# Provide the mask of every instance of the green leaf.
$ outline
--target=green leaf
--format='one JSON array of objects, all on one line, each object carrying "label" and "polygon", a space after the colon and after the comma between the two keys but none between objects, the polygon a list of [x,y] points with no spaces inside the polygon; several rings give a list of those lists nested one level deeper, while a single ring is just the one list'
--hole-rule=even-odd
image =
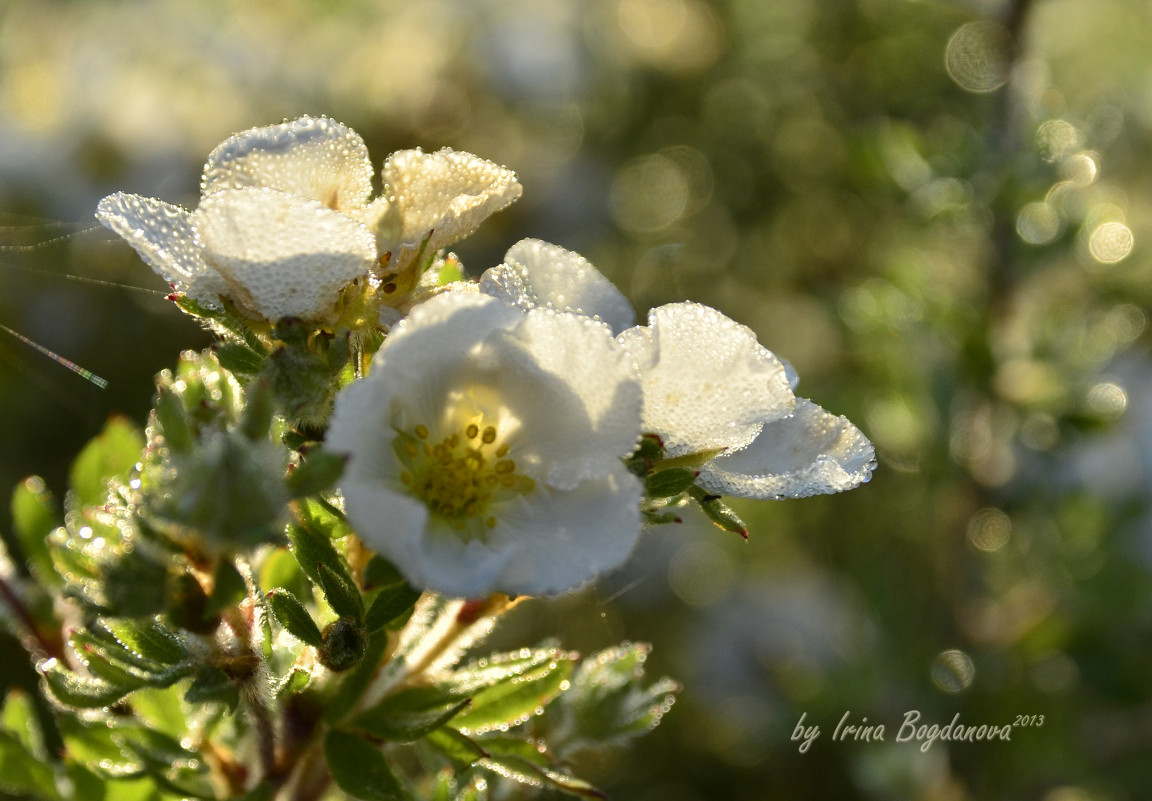
[{"label": "green leaf", "polygon": [[643,511],[644,522],[650,525],[662,525],[682,522],[682,518],[673,512],[660,512],[648,510]]},{"label": "green leaf", "polygon": [[331,776],[340,789],[354,797],[366,801],[407,801],[410,797],[394,774],[386,759],[379,749],[355,735],[337,730],[327,732],[324,741],[324,752]]},{"label": "green leaf", "polygon": [[455,784],[453,770],[446,768],[437,773],[436,785],[430,801],[453,801],[455,794]]},{"label": "green leaf", "polygon": [[319,495],[298,500],[296,505],[308,526],[329,539],[338,539],[353,533],[342,512],[330,502]]},{"label": "green leaf", "polygon": [[269,605],[280,624],[298,639],[307,644],[317,648],[321,647],[323,643],[320,630],[303,604],[289,590],[278,588],[269,592],[266,597]]},{"label": "green leaf", "polygon": [[98,708],[110,706],[141,685],[127,686],[110,684],[104,681],[83,677],[65,669],[58,662],[52,661],[41,669],[51,693],[63,704],[78,708]]},{"label": "green leaf", "polygon": [[319,448],[311,451],[307,456],[288,476],[286,481],[291,497],[296,498],[314,495],[332,487],[342,474],[347,460],[346,456]]},{"label": "green leaf", "polygon": [[118,640],[100,621],[93,621],[86,629],[75,632],[70,639],[73,649],[82,656],[92,653],[99,653],[106,659],[114,661],[125,666],[148,672],[157,672],[163,669],[163,665],[153,660],[143,657]]},{"label": "green leaf", "polygon": [[318,563],[317,568],[317,576],[318,582],[329,604],[336,613],[342,617],[350,617],[362,622],[365,613],[364,602],[360,592],[346,572],[334,570],[325,563]]},{"label": "green leaf", "polygon": [[49,801],[60,798],[56,789],[55,776],[53,770],[28,750],[18,739],[8,732],[0,730],[0,796],[27,796],[45,801]]},{"label": "green leaf", "polygon": [[139,459],[145,444],[144,435],[126,418],[117,416],[110,419],[101,432],[83,448],[70,469],[70,486],[79,507],[105,505],[109,481],[114,478],[125,478]]},{"label": "green leaf", "polygon": [[285,548],[276,548],[270,552],[261,565],[258,580],[259,586],[267,591],[276,588],[284,588],[299,596],[310,592],[310,585],[306,580],[298,562],[291,552]]},{"label": "green leaf", "polygon": [[[329,538],[319,531],[305,515],[301,512],[302,525],[293,525],[288,528],[289,545],[303,571],[316,583],[320,584],[318,566],[322,563],[327,565],[330,569],[343,572],[349,582],[353,581],[342,558]],[[297,508],[302,508],[303,504],[297,504]]]},{"label": "green leaf", "polygon": [[310,684],[311,674],[306,670],[299,668],[294,668],[275,689],[275,696],[279,698],[301,692]]},{"label": "green leaf", "polygon": [[246,388],[245,397],[247,402],[241,417],[240,431],[246,439],[254,443],[267,442],[276,411],[275,400],[269,380],[264,379],[252,383]]},{"label": "green leaf", "polygon": [[699,472],[690,468],[682,467],[678,468],[664,469],[654,473],[645,479],[645,493],[650,498],[669,498],[677,496],[688,490],[693,484]]},{"label": "green leaf", "polygon": [[161,664],[175,664],[183,661],[188,657],[187,649],[181,637],[157,621],[134,621],[122,620],[105,624],[118,641],[136,654]]},{"label": "green leaf", "polygon": [[575,654],[558,654],[552,660],[479,691],[473,697],[472,706],[452,721],[453,725],[466,732],[483,733],[497,726],[516,725],[526,721],[566,689],[575,664]]},{"label": "green leaf", "polygon": [[144,549],[134,549],[126,552],[116,553],[101,562],[101,581],[104,593],[105,604],[112,614],[119,617],[146,617],[163,611],[167,601],[168,592],[165,562],[157,559]]},{"label": "green leaf", "polygon": [[158,387],[154,409],[165,442],[172,452],[180,454],[188,453],[193,448],[193,437],[189,427],[184,404],[179,395],[168,386],[160,385]]},{"label": "green leaf", "polygon": [[63,523],[57,504],[41,478],[34,476],[26,479],[18,485],[13,492],[11,504],[12,523],[17,542],[33,576],[42,584],[52,588],[58,587],[62,583],[55,569],[47,544],[47,536]]},{"label": "green leaf", "polygon": [[207,617],[214,617],[227,608],[239,605],[247,596],[248,592],[244,579],[233,562],[228,559],[221,559],[218,563],[214,574],[213,591],[204,612]]},{"label": "green leaf", "polygon": [[488,755],[482,746],[471,738],[458,731],[450,726],[445,726],[431,733],[423,740],[438,751],[460,770],[467,769]]},{"label": "green leaf", "polygon": [[364,571],[363,580],[364,586],[368,589],[383,587],[405,582],[405,578],[393,564],[384,558],[374,554],[369,561]]},{"label": "green leaf", "polygon": [[235,709],[239,702],[239,694],[236,686],[222,669],[211,667],[204,667],[199,670],[184,696],[185,701],[192,704],[215,703],[221,703],[230,709]]},{"label": "green leaf", "polygon": [[506,682],[557,660],[574,660],[578,656],[545,643],[540,647],[530,650],[526,649],[503,654],[496,654],[458,669],[439,682],[440,686],[458,695],[471,694],[500,683]]},{"label": "green leaf", "polygon": [[707,517],[716,525],[724,530],[739,534],[745,539],[749,538],[746,524],[717,495],[709,494],[700,488],[693,486],[689,494],[696,500]]},{"label": "green leaf", "polygon": [[547,786],[579,797],[602,799],[607,796],[585,781],[561,771],[551,758],[534,743],[511,737],[485,738],[482,742],[490,755],[480,761],[480,765],[502,776],[533,786]]},{"label": "green leaf", "polygon": [[373,599],[365,616],[365,624],[368,631],[373,632],[385,627],[401,618],[410,615],[413,608],[422,593],[411,588],[407,583],[402,582],[382,588]]},{"label": "green leaf", "polygon": [[433,687],[413,687],[387,697],[375,706],[352,719],[349,725],[381,739],[405,743],[415,742],[441,727],[469,705],[470,699],[451,694]]},{"label": "green leaf", "polygon": [[264,360],[262,356],[245,345],[237,343],[223,343],[215,346],[215,355],[221,366],[234,373],[249,376],[258,374],[263,366]]},{"label": "green leaf", "polygon": [[643,665],[651,648],[646,643],[635,643],[608,649],[585,660],[573,677],[571,690],[560,700],[558,708],[563,716],[566,748],[592,747],[619,743],[646,733],[656,726],[671,707],[681,686],[667,677],[662,678],[647,687],[641,686],[644,675]]}]

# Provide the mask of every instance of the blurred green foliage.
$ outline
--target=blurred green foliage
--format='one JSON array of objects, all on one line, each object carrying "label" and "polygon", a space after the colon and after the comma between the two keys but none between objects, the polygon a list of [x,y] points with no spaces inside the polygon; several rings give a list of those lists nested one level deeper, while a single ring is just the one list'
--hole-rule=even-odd
[{"label": "blurred green foliage", "polygon": [[[1146,500],[1152,485],[1152,374],[1146,326],[1152,298],[1152,172],[1150,168],[1152,13],[1144,0],[912,2],[908,0],[593,0],[165,2],[12,2],[0,8],[0,206],[6,213],[0,276],[0,321],[111,381],[103,392],[4,334],[0,344],[0,484],[39,472],[59,492],[69,460],[114,410],[143,422],[155,373],[209,340],[158,295],[75,281],[69,275],[163,290],[128,247],[84,223],[102,195],[119,189],[193,204],[200,158],[230,132],[306,113],[327,113],[358,130],[376,154],[408,146],[464,148],[517,170],[525,196],[458,251],[473,275],[494,264],[516,238],[538,236],[582,252],[630,295],[638,309],[691,297],[754,327],[765,345],[797,366],[805,395],[857,422],[877,444],[881,465],[871,485],[843,496],[737,507],[752,531],[749,544],[698,519],[652,531],[629,568],[576,597],[526,604],[513,617],[509,640],[565,629],[564,642],[591,654],[627,636],[655,643],[650,669],[680,677],[687,687],[673,715],[635,749],[579,768],[616,797],[652,801],[726,799],[1143,799],[1152,789],[1152,530]],[[905,711],[916,709],[926,722],[1011,723],[1019,715],[1044,715],[1041,728],[1016,727],[1011,742],[894,744]],[[834,725],[845,712],[887,726],[886,743],[832,742]],[[805,754],[789,739],[802,713],[824,733]]]}]

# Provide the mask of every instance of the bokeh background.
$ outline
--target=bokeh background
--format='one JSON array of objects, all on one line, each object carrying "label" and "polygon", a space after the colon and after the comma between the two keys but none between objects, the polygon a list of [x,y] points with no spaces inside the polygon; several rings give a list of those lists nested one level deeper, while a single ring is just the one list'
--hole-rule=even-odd
[{"label": "bokeh background", "polygon": [[[521,175],[525,197],[456,249],[476,275],[521,236],[542,237],[585,254],[629,295],[638,310],[690,297],[747,324],[801,373],[801,393],[857,422],[876,443],[880,464],[872,483],[842,496],[737,506],[753,532],[748,544],[691,516],[682,526],[652,530],[628,567],[579,595],[521,606],[501,638],[519,644],[559,630],[566,644],[589,652],[625,639],[652,641],[651,671],[674,675],[687,687],[665,723],[633,749],[588,759],[579,769],[618,799],[681,801],[801,799],[1119,801],[1152,795],[1152,368],[1147,324],[1152,292],[1152,9],[1146,0],[429,0],[85,0],[0,0],[0,322],[109,380],[104,391],[0,331],[0,484],[37,472],[61,492],[69,458],[115,412],[144,423],[154,373],[210,339],[164,299],[159,279],[91,218],[100,197],[121,189],[194,207],[203,157],[232,132],[305,114],[328,114],[361,132],[378,164],[394,148],[453,146],[510,166]],[[1020,715],[1043,715],[1043,726],[1014,729],[1011,742],[936,744],[928,751],[892,741],[907,710],[930,722],[1011,723]],[[831,742],[832,730],[843,713],[887,726],[886,743]],[[805,754],[790,737],[802,713],[824,733]]]}]

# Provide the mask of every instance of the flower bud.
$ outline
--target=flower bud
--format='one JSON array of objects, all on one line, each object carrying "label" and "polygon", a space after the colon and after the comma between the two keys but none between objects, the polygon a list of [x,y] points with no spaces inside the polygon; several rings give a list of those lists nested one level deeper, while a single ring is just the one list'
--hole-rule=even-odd
[{"label": "flower bud", "polygon": [[342,672],[350,669],[359,663],[364,656],[367,646],[367,634],[363,625],[353,617],[341,617],[326,627],[322,633],[323,644],[318,650],[319,659],[324,666],[335,672]]}]

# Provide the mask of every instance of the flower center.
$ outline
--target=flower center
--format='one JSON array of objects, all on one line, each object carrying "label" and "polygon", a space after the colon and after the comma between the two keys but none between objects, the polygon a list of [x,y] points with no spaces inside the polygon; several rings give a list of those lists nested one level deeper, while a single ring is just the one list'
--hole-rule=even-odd
[{"label": "flower center", "polygon": [[436,442],[427,426],[418,423],[411,431],[398,431],[393,446],[402,466],[401,480],[407,489],[426,504],[431,511],[445,520],[454,530],[478,537],[496,526],[497,519],[490,508],[493,504],[530,491],[536,486],[532,479],[517,472],[516,462],[508,457],[510,446],[501,441],[496,426],[481,426],[482,420],[469,422],[463,429],[451,433]]}]

